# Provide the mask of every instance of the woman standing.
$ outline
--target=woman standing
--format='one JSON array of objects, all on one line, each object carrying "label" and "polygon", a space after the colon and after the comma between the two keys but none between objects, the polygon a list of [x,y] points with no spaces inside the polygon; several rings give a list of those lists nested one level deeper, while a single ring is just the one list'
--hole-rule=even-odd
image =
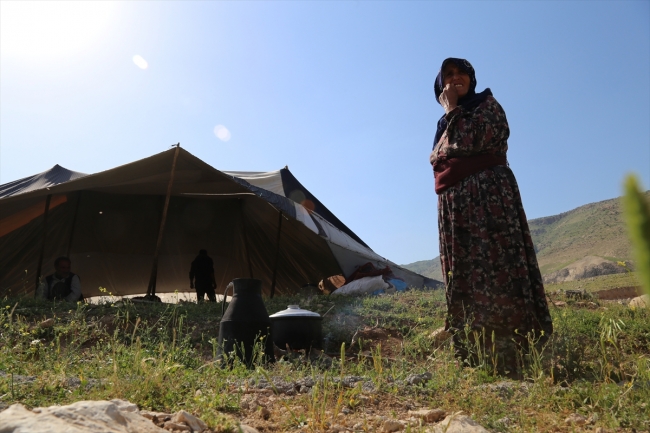
[{"label": "woman standing", "polygon": [[483,332],[485,344],[484,350],[490,351],[494,341],[498,370],[502,373],[515,373],[517,365],[517,349],[525,351],[528,333],[536,340],[548,338],[553,329],[535,252],[517,184],[506,158],[509,129],[505,113],[488,88],[477,94],[474,69],[468,61],[449,57],[443,62],[435,83],[435,95],[446,112],[439,121],[430,161],[433,166],[438,204],[438,217],[441,265],[446,286],[447,310],[446,328],[454,334],[454,342],[458,356],[468,359],[467,343],[474,331]]}]

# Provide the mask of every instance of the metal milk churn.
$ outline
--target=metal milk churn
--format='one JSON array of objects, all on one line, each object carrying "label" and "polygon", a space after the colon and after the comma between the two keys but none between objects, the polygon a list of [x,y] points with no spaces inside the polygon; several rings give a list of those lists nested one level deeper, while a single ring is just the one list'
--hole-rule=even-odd
[{"label": "metal milk churn", "polygon": [[261,295],[261,281],[256,279],[248,279],[240,278],[233,280],[233,295],[228,307],[221,320],[219,331],[218,350],[219,356],[223,359],[233,353],[247,365],[251,367],[254,361],[274,362],[273,341],[271,337],[271,323]]}]

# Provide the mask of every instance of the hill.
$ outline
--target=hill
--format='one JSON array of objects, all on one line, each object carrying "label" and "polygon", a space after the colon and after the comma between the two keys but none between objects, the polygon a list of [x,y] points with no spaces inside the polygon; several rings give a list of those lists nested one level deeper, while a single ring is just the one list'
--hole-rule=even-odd
[{"label": "hill", "polygon": [[[615,198],[581,206],[575,209],[556,215],[528,220],[542,274],[549,274],[588,256],[600,257],[614,262],[619,261],[631,261],[631,249],[622,215],[622,211],[619,198]],[[431,278],[442,280],[439,257],[429,260],[420,261],[402,266]],[[646,191],[645,195],[650,201],[650,191]]]}]

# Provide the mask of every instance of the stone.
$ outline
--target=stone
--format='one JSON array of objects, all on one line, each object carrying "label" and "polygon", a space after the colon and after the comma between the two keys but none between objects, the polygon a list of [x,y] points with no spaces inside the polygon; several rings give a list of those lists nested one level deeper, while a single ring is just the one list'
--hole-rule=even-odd
[{"label": "stone", "polygon": [[156,424],[162,425],[165,421],[170,421],[173,415],[171,414],[158,412],[144,411],[139,411],[140,415],[150,420]]},{"label": "stone", "polygon": [[49,318],[39,323],[39,327],[44,329],[53,327],[55,323],[55,321],[53,318]]},{"label": "stone", "polygon": [[446,412],[439,408],[434,409],[422,409],[418,410],[408,411],[408,415],[410,415],[423,420],[428,423],[437,422],[441,420],[446,416]]},{"label": "stone", "polygon": [[432,378],[432,374],[428,372],[426,372],[422,374],[415,374],[408,376],[405,380],[408,384],[412,385],[416,385],[423,384],[427,382]]},{"label": "stone", "polygon": [[172,416],[171,422],[180,423],[184,423],[188,425],[192,431],[198,432],[202,431],[208,427],[206,423],[197,417],[183,410],[180,410]]},{"label": "stone", "polygon": [[244,424],[240,424],[239,427],[239,433],[258,433],[260,432],[256,429],[250,426]]},{"label": "stone", "polygon": [[[0,423],[3,431],[11,432],[15,431],[36,433],[167,433],[166,431],[158,427],[148,419],[135,412],[128,410],[129,406],[108,401],[80,401],[70,405],[41,408],[39,413],[28,410],[21,404],[14,404],[0,414]],[[123,412],[120,407],[128,408]]]},{"label": "stone", "polygon": [[186,431],[193,432],[192,428],[187,425],[178,423],[172,421],[168,421],[164,423],[164,429],[170,431]]},{"label": "stone", "polygon": [[315,381],[312,377],[306,377],[296,381],[296,386],[300,387],[304,386],[310,388],[314,386],[316,382]]},{"label": "stone", "polygon": [[380,429],[381,433],[390,433],[398,431],[400,431],[404,428],[404,424],[401,422],[393,419],[389,419],[384,421],[383,422]]},{"label": "stone", "polygon": [[118,408],[119,411],[126,412],[138,413],[140,411],[139,410],[136,404],[131,403],[128,401],[120,399],[112,399],[111,402],[115,404]]},{"label": "stone", "polygon": [[427,431],[431,433],[488,433],[490,432],[472,419],[472,418],[457,411],[456,413],[449,415],[442,421],[437,424]]},{"label": "stone", "polygon": [[434,347],[439,347],[443,345],[452,338],[452,334],[446,331],[444,327],[441,327],[432,332],[428,337],[433,340]]},{"label": "stone", "polygon": [[574,425],[578,425],[580,426],[586,424],[587,420],[585,417],[576,413],[574,413],[565,419],[565,423]]},{"label": "stone", "polygon": [[642,295],[644,296],[639,296],[631,299],[629,304],[629,308],[633,309],[642,308],[646,308],[650,307],[650,295]]},{"label": "stone", "polygon": [[567,305],[566,302],[562,301],[554,301],[552,302],[556,307],[561,308],[565,307]]},{"label": "stone", "polygon": [[14,374],[13,377],[11,374],[0,371],[0,377],[5,377],[9,380],[11,381],[12,380],[14,384],[23,384],[32,383],[36,381],[36,377],[34,376],[28,376],[18,375]]},{"label": "stone", "polygon": [[345,432],[346,431],[346,427],[336,424],[333,425],[327,430],[333,433]]},{"label": "stone", "polygon": [[350,388],[354,388],[356,384],[356,383],[365,381],[366,380],[362,377],[358,376],[345,376],[341,381],[341,382],[345,387]]},{"label": "stone", "polygon": [[495,421],[495,423],[501,425],[505,427],[509,427],[512,423],[512,420],[508,417],[504,417]]}]

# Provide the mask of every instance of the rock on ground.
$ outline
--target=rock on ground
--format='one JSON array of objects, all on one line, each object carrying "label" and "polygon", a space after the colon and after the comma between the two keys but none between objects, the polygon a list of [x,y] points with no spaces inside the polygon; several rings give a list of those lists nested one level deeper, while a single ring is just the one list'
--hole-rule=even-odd
[{"label": "rock on ground", "polygon": [[207,423],[183,410],[181,410],[175,414],[171,420],[171,422],[178,423],[185,423],[190,427],[192,431],[200,432],[208,428]]},{"label": "rock on ground", "polygon": [[131,403],[119,400],[112,401],[81,401],[65,406],[53,406],[45,408],[37,408],[31,411],[20,404],[14,404],[0,414],[0,433],[159,433],[169,433],[154,424],[148,419],[138,414]]},{"label": "rock on ground", "polygon": [[437,424],[427,431],[430,433],[489,433],[487,430],[468,416],[457,412],[457,413],[447,416],[444,420]]},{"label": "rock on ground", "polygon": [[399,421],[390,419],[383,422],[381,427],[380,432],[385,433],[391,433],[403,430],[404,428],[404,424]]},{"label": "rock on ground", "polygon": [[639,296],[632,299],[631,300],[629,304],[629,307],[634,309],[635,308],[645,308],[650,307],[650,295],[642,295],[644,296]]},{"label": "rock on ground", "polygon": [[437,422],[441,420],[446,416],[446,412],[439,408],[434,409],[423,409],[411,411],[408,412],[408,415],[416,417],[424,420],[425,422],[430,423]]},{"label": "rock on ground", "polygon": [[434,347],[439,347],[443,345],[450,340],[452,336],[450,332],[446,331],[444,327],[441,327],[432,332],[429,336],[433,341]]},{"label": "rock on ground", "polygon": [[582,425],[586,424],[587,420],[585,417],[579,414],[574,413],[565,419],[565,423],[569,424]]}]

